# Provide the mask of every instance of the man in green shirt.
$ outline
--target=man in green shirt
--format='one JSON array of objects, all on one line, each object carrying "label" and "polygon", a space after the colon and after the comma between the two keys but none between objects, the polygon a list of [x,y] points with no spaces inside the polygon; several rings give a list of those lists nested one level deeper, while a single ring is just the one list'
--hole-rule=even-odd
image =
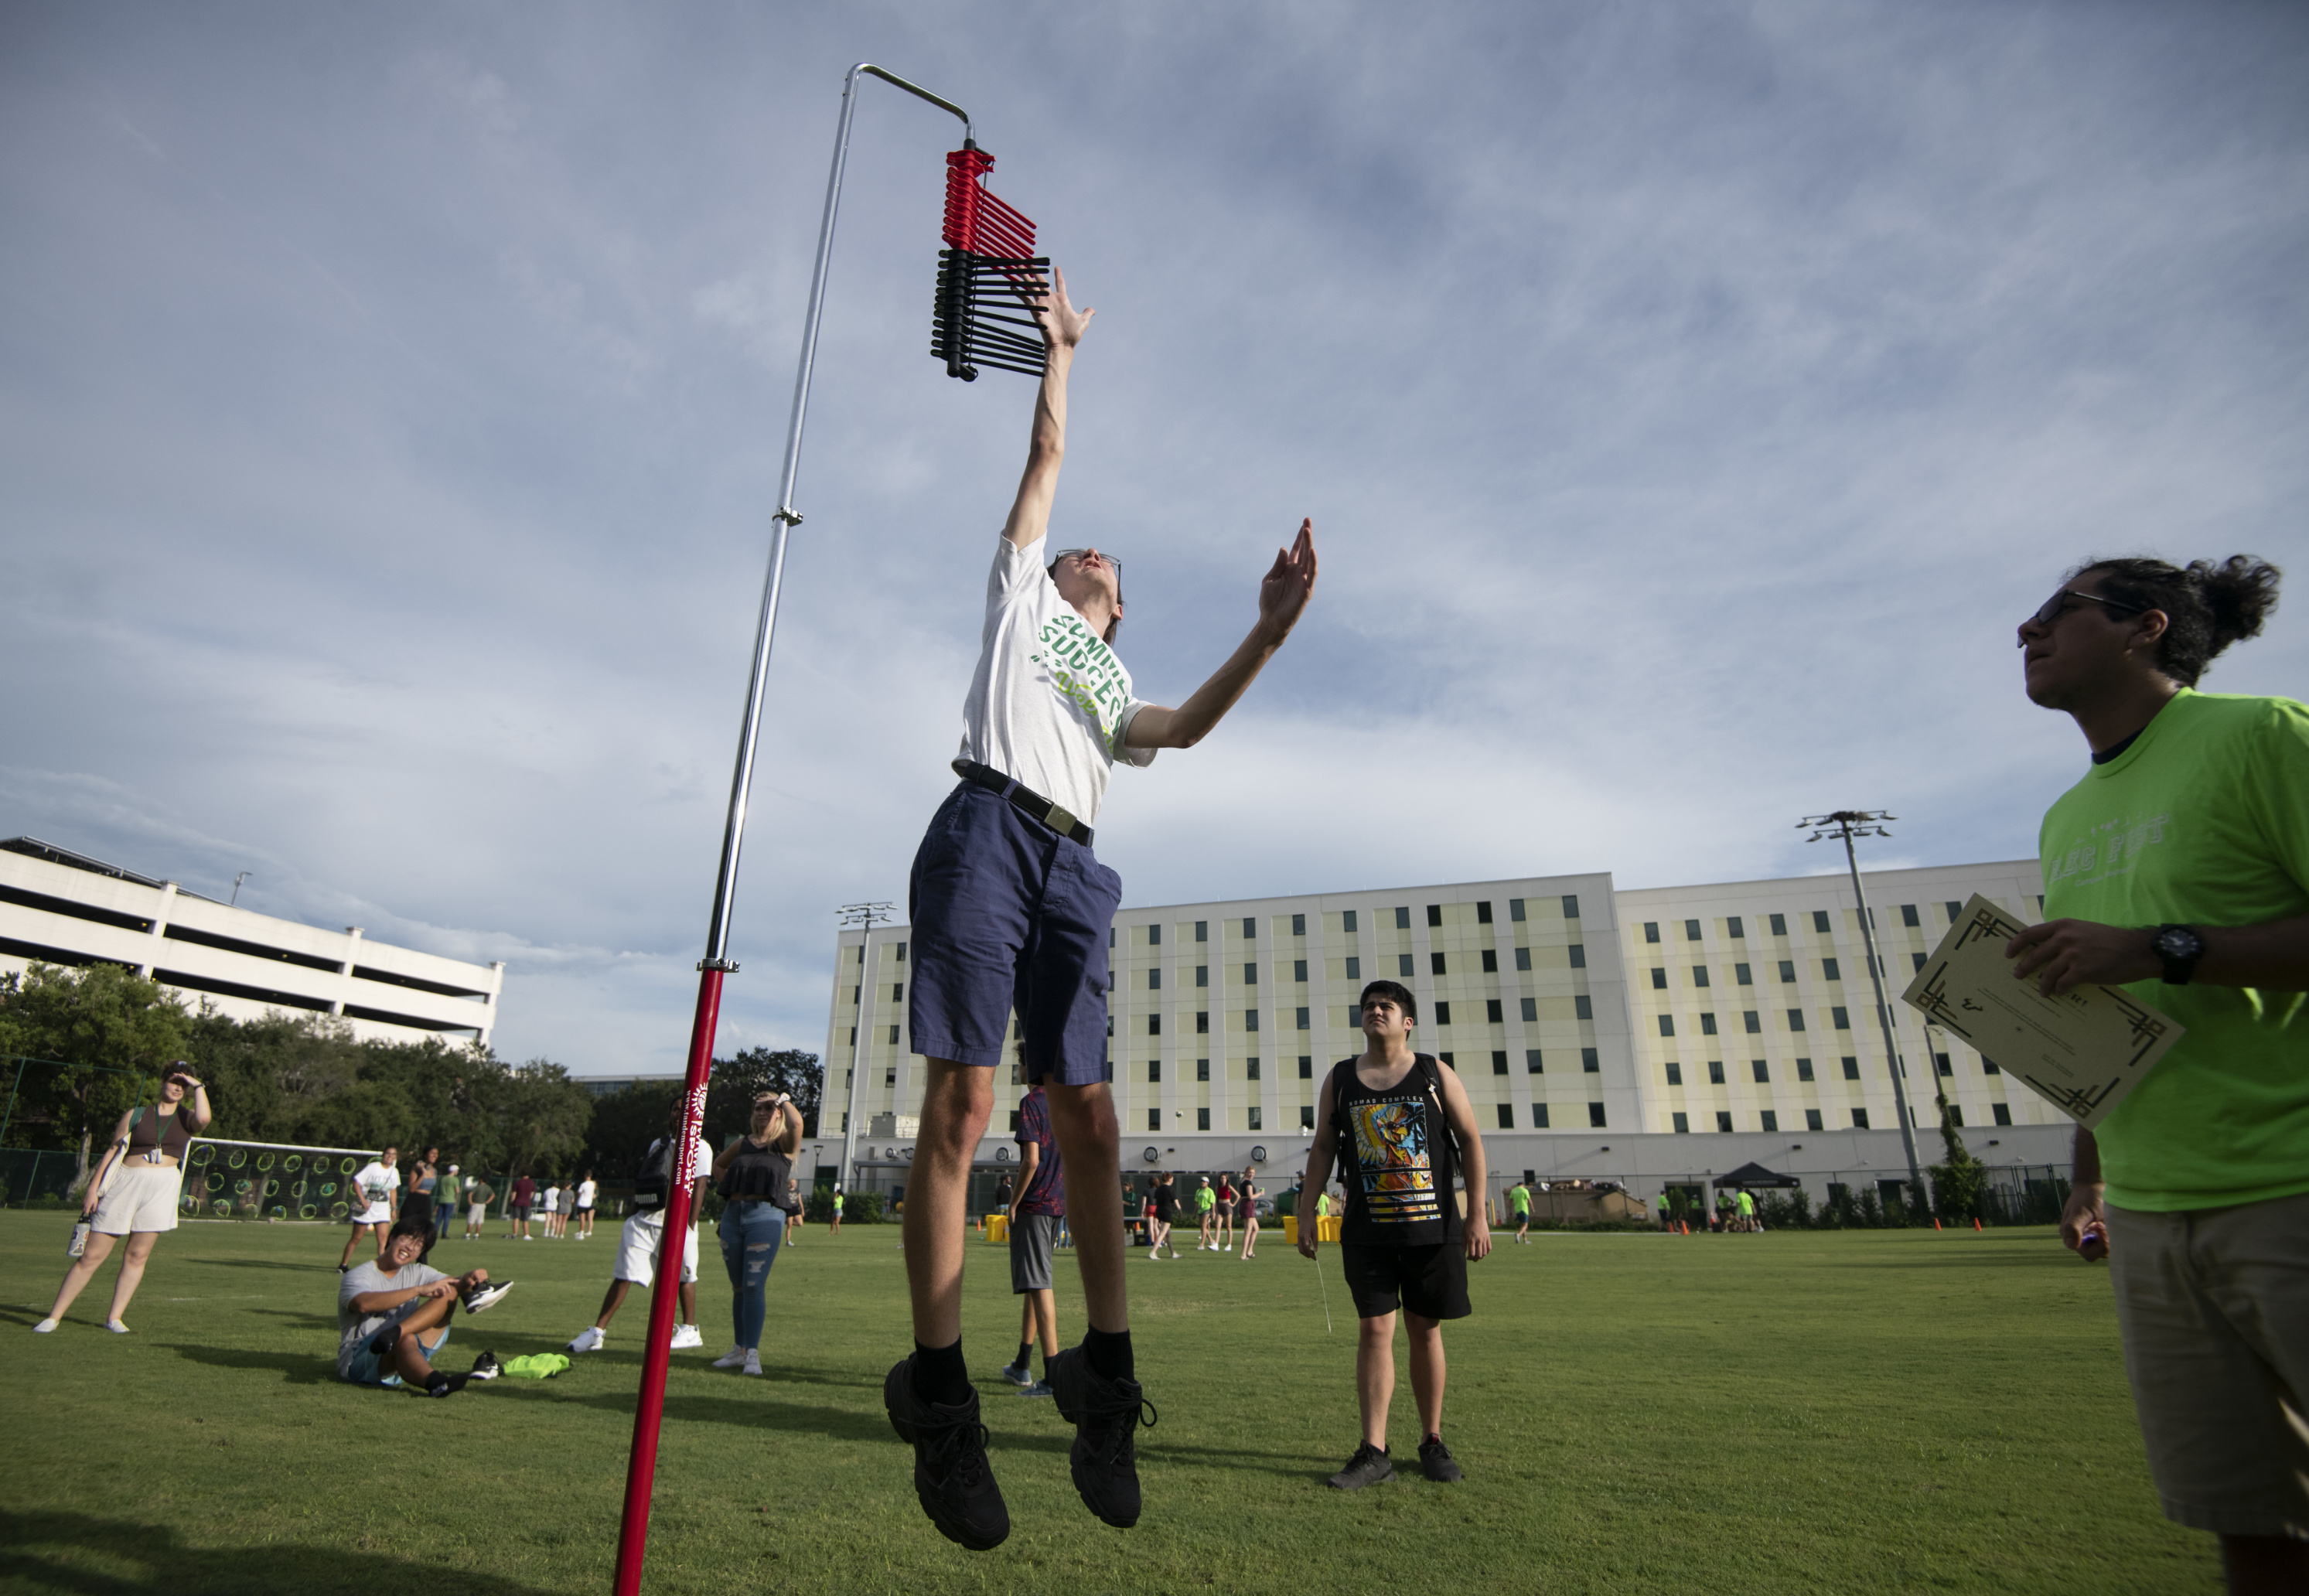
[{"label": "man in green shirt", "polygon": [[1755,1203],[1753,1195],[1742,1187],[1734,1195],[1740,1229],[1743,1232],[1752,1232],[1760,1228],[1757,1223]]},{"label": "man in green shirt", "polygon": [[1665,1187],[1658,1194],[1656,1200],[1658,1222],[1663,1230],[1672,1229],[1673,1223],[1672,1216],[1669,1194]]},{"label": "man in green shirt", "polygon": [[1510,1212],[1518,1228],[1512,1239],[1517,1243],[1528,1244],[1528,1231],[1531,1210],[1531,1193],[1526,1181],[1519,1181],[1506,1193]]},{"label": "man in green shirt", "polygon": [[1198,1221],[1198,1250],[1217,1250],[1215,1239],[1215,1194],[1206,1175],[1200,1178],[1194,1197]]},{"label": "man in green shirt", "polygon": [[2155,1480],[2168,1518],[2219,1533],[2231,1591],[2309,1590],[2309,1428],[2301,1411],[2309,1393],[2309,708],[2294,700],[2195,693],[2204,667],[2231,643],[2255,635],[2276,602],[2277,570],[2238,556],[2180,569],[2150,558],[2089,561],[2019,629],[2027,692],[2037,705],[2071,713],[2091,748],[2092,768],[2047,811],[2039,834],[2047,920],[2011,939],[2015,971],[2054,996],[2088,984],[2120,986],[2186,1027],[2186,1034],[2097,1127],[2077,1134],[2075,1184],[2063,1222],[2063,1241],[2087,1257],[2108,1256],[2130,1376]]}]

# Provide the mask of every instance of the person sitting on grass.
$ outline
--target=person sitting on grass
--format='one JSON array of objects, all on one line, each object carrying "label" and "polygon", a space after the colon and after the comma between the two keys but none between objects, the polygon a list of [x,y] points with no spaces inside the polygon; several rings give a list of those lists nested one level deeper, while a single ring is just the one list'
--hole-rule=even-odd
[{"label": "person sitting on grass", "polygon": [[[1322,1086],[1305,1178],[1312,1186],[1326,1178],[1345,1145],[1348,1178],[1341,1233],[1341,1269],[1361,1321],[1356,1365],[1362,1441],[1329,1485],[1350,1491],[1394,1477],[1386,1429],[1395,1380],[1393,1342],[1398,1303],[1408,1323],[1412,1375],[1423,1435],[1418,1454],[1427,1480],[1456,1482],[1463,1474],[1440,1434],[1446,1372],[1440,1323],[1469,1316],[1466,1263],[1486,1257],[1492,1247],[1483,1203],[1487,1159],[1466,1093],[1453,1068],[1410,1048],[1416,999],[1398,983],[1381,980],[1366,986],[1360,1000],[1367,1051],[1336,1066]],[[1313,1228],[1301,1227],[1298,1250],[1317,1260],[1319,1239]],[[1463,1177],[1468,1203],[1462,1216],[1453,1190]]]},{"label": "person sitting on grass", "polygon": [[448,1397],[472,1377],[491,1378],[497,1361],[486,1352],[469,1375],[450,1376],[434,1368],[430,1360],[448,1337],[450,1319],[461,1299],[470,1316],[500,1301],[513,1283],[491,1286],[485,1268],[451,1278],[419,1261],[428,1239],[428,1224],[420,1216],[405,1216],[393,1223],[379,1257],[356,1265],[341,1278],[338,1309],[341,1336],[337,1359],[338,1379],[352,1384],[379,1385],[401,1385],[434,1397]]}]

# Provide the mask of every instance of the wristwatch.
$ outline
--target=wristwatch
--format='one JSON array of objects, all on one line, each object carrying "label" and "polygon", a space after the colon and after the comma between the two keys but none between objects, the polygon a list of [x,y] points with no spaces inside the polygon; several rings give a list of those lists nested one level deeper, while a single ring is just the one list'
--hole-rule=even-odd
[{"label": "wristwatch", "polygon": [[2191,981],[2196,964],[2202,955],[2206,945],[2197,932],[2186,924],[2166,924],[2158,927],[2153,935],[2151,947],[2163,964],[2162,982],[2172,985],[2185,985]]}]

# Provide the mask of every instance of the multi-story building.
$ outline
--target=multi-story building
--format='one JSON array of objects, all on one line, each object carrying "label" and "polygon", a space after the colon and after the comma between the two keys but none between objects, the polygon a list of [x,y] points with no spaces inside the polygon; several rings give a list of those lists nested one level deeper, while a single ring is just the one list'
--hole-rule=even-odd
[{"label": "multi-story building", "polygon": [[254,1019],[275,1010],[328,1015],[348,1023],[356,1037],[408,1042],[435,1037],[453,1042],[489,1043],[504,982],[504,964],[476,965],[368,939],[359,927],[334,933],[219,903],[164,880],[151,878],[29,838],[0,840],[0,973],[22,971],[32,961],[73,966],[108,962],[136,971],[195,1002],[205,1002],[235,1019]]},{"label": "multi-story building", "polygon": [[[1319,1081],[1333,1062],[1362,1050],[1355,1005],[1363,983],[1384,976],[1411,988],[1420,1005],[1414,1044],[1454,1065],[1474,1103],[1495,1172],[1620,1179],[1640,1190],[1695,1180],[1754,1159],[1815,1183],[1905,1176],[1908,1161],[1851,884],[1843,875],[1621,892],[1602,873],[1124,909],[1112,923],[1108,1053],[1127,1165],[1190,1169],[1269,1163],[1285,1178],[1311,1134]],[[1924,1027],[1897,995],[1975,891],[2029,919],[2042,910],[2035,861],[1879,872],[1867,877],[1889,1011],[1922,1162],[1939,1159],[1937,1089],[1944,1090],[1973,1152],[1994,1162],[2042,1166],[2065,1157],[2069,1121],[1960,1043]],[[857,1124],[859,1179],[901,1182],[911,1117],[920,1113],[922,1062],[906,1040],[907,927],[838,934],[821,1136],[833,1143]],[[978,1161],[992,1169],[1009,1160],[1004,1114],[991,1126]]]}]

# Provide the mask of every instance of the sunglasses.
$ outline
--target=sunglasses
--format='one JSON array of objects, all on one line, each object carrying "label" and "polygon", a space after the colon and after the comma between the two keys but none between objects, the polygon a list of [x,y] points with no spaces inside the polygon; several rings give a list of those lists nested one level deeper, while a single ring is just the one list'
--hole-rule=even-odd
[{"label": "sunglasses", "polygon": [[2072,608],[2069,600],[2075,600],[2102,605],[2114,619],[2146,613],[2148,607],[2063,589],[2046,600],[2022,625],[2047,628]]},{"label": "sunglasses", "polygon": [[[1059,551],[1052,557],[1051,563],[1053,566],[1071,556],[1081,556],[1093,552],[1087,548],[1071,548]],[[1121,562],[1101,551],[1100,556],[1105,565],[1112,571],[1119,588],[1120,577]]]}]

